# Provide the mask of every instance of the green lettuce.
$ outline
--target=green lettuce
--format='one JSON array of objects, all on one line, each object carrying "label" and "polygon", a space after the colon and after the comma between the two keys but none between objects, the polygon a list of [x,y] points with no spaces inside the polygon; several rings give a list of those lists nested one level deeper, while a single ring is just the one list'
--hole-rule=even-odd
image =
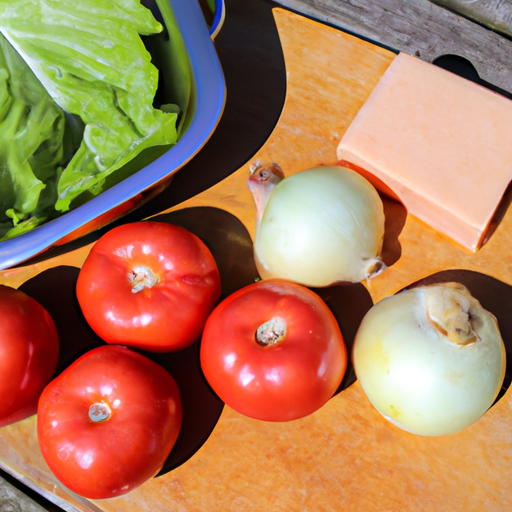
[{"label": "green lettuce", "polygon": [[0,239],[18,235],[44,222],[51,214],[57,199],[57,180],[73,148],[72,136],[64,112],[55,103],[27,65],[0,34]]},{"label": "green lettuce", "polygon": [[[44,116],[39,112],[44,127],[53,131],[46,139],[44,151],[41,130],[26,130],[24,144],[34,149],[32,156],[41,152],[48,153],[41,169],[32,167],[32,176],[21,164],[12,170],[3,153],[11,153],[4,130],[0,131],[0,153],[2,157],[2,175],[9,173],[13,182],[9,190],[10,203],[4,199],[4,182],[0,182],[2,192],[1,215],[10,219],[16,227],[21,223],[37,223],[80,202],[80,195],[89,197],[102,191],[109,176],[130,162],[147,147],[173,145],[177,139],[176,127],[178,110],[175,106],[159,109],[153,107],[159,74],[141,37],[161,32],[164,28],[138,0],[4,0],[0,0],[0,31],[24,62],[23,73],[28,74],[27,65],[48,94],[41,94],[30,105],[37,104],[40,111],[48,109]],[[1,78],[2,97],[14,97],[12,90],[18,80],[26,80],[3,65]],[[70,127],[70,118],[79,117],[81,143],[70,157],[63,146],[71,139],[67,132],[77,132],[77,125]],[[30,196],[24,192],[27,186],[31,189]],[[17,124],[29,122],[27,116]],[[43,170],[52,176],[41,177]]]}]

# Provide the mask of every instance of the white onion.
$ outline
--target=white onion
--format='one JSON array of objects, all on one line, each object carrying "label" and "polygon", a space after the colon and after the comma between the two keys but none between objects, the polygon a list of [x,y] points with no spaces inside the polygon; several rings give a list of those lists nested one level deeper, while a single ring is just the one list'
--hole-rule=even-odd
[{"label": "white onion", "polygon": [[322,287],[339,282],[360,282],[380,273],[386,267],[380,258],[383,241],[385,220],[382,201],[374,187],[364,178],[352,170],[339,166],[318,167],[302,171],[285,178],[278,164],[257,164],[248,180],[248,185],[253,195],[257,210],[257,226],[254,243],[254,252],[257,268],[262,278],[284,278],[307,286]]},{"label": "white onion", "polygon": [[409,289],[381,300],[365,316],[356,335],[353,350],[353,363],[358,380],[370,401],[383,416],[398,427],[413,433],[429,436],[452,434],[465,428],[480,418],[494,402],[502,385],[505,373],[506,353],[497,322],[494,316],[483,308],[462,284],[446,283]]}]

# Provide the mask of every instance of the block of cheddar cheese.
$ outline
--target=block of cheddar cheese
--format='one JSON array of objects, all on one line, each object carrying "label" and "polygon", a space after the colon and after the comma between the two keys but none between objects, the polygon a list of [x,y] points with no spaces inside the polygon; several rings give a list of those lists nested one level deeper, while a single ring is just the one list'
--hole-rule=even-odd
[{"label": "block of cheddar cheese", "polygon": [[348,128],[337,148],[337,156],[340,161],[364,174],[377,188],[398,198],[410,213],[473,252],[479,249],[495,212],[512,177],[512,101],[483,87],[450,72],[401,52],[392,62]]}]

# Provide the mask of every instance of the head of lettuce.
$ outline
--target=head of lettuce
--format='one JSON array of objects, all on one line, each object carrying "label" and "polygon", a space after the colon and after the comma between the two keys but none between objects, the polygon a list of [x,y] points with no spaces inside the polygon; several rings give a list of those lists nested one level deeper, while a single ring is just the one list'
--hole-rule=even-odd
[{"label": "head of lettuce", "polygon": [[115,172],[124,167],[146,148],[157,146],[165,147],[176,143],[178,108],[174,105],[154,107],[158,81],[158,72],[141,37],[159,33],[164,28],[138,0],[0,0],[0,240],[14,237],[68,210],[75,205],[101,192]]}]

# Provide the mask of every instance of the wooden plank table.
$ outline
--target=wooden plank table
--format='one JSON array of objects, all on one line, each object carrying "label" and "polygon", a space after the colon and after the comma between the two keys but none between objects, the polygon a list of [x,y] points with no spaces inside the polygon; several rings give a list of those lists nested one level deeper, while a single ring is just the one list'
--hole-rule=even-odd
[{"label": "wooden plank table", "polygon": [[[480,421],[458,434],[435,439],[408,434],[385,421],[369,403],[357,381],[347,379],[343,388],[322,409],[304,419],[286,423],[268,423],[249,419],[224,406],[209,438],[183,463],[124,496],[107,500],[86,500],[65,490],[49,471],[38,449],[34,417],[0,429],[0,466],[65,509],[86,512],[184,511],[203,512],[272,510],[285,512],[354,510],[375,511],[512,511],[512,494],[506,482],[512,458],[512,396],[506,389],[501,398]],[[278,8],[273,11],[285,61],[287,85],[285,102],[277,124],[262,147],[234,172],[205,191],[165,210],[165,219],[188,223],[190,228],[204,234],[207,215],[219,220],[219,233],[235,252],[231,255],[210,241],[222,267],[224,294],[255,277],[251,253],[251,241],[254,230],[254,206],[245,184],[251,161],[279,161],[287,175],[317,164],[334,163],[338,141],[396,54],[338,30]],[[512,300],[512,268],[509,255],[512,249],[512,213],[507,209],[491,238],[476,255],[452,244],[448,239],[407,214],[401,205],[386,200],[386,236],[384,258],[390,267],[368,285],[339,286],[321,291],[323,298],[333,307],[349,346],[359,317],[375,301],[421,279],[441,280],[455,277],[465,282],[483,303],[497,309],[507,343],[511,339],[512,329],[506,315]],[[45,259],[0,272],[0,283],[37,291],[38,283],[51,283],[57,294],[64,282],[52,282],[48,276],[77,273],[93,242]],[[65,344],[73,337],[64,325],[62,334]]]},{"label": "wooden plank table", "polygon": [[[512,47],[509,37],[504,37],[492,30],[467,18],[470,14],[485,23],[498,27],[506,34],[510,35],[512,11],[512,5],[509,1],[499,2],[448,0],[352,0],[348,1],[328,0],[277,0],[281,5],[364,37],[395,50],[403,51],[429,62],[451,56],[466,59],[465,63],[478,78],[512,95],[512,69],[509,64]],[[443,4],[452,7],[455,11],[445,8]]]}]

